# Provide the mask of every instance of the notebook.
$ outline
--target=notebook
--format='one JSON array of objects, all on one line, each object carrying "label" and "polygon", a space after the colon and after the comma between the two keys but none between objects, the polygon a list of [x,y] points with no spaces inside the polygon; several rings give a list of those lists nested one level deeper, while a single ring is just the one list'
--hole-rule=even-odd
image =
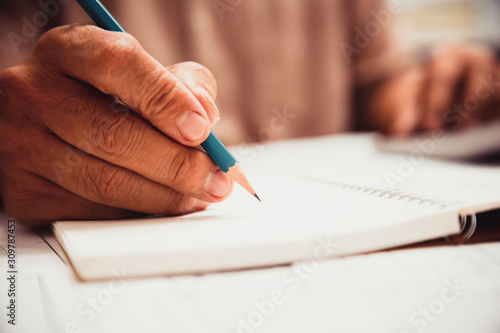
[{"label": "notebook", "polygon": [[[115,221],[58,221],[53,223],[53,231],[69,259],[78,277],[83,280],[107,279],[117,275],[133,277],[159,275],[192,274],[280,265],[306,260],[318,260],[386,249],[459,234],[461,239],[470,239],[479,223],[478,213],[495,211],[500,205],[500,196],[493,187],[486,186],[486,179],[497,173],[496,169],[484,170],[479,167],[443,162],[427,161],[403,182],[394,186],[388,186],[387,172],[397,172],[401,157],[377,152],[371,136],[336,136],[324,138],[292,141],[256,147],[254,160],[248,159],[246,172],[262,199],[261,204],[238,186],[226,201],[212,205],[204,211],[177,217],[152,216],[147,218]],[[234,149],[242,161],[249,147],[244,150]],[[465,188],[464,179],[472,184]]]}]

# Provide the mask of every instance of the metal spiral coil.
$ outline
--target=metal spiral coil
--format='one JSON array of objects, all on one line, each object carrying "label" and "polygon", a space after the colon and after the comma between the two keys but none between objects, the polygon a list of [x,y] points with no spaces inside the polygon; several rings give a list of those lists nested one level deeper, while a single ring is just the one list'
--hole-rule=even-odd
[{"label": "metal spiral coil", "polygon": [[373,197],[385,199],[406,200],[409,202],[415,202],[422,205],[427,204],[431,206],[439,206],[442,208],[450,206],[450,203],[444,201],[439,199],[420,195],[419,194],[388,188],[382,187],[364,186],[352,184],[348,184],[335,181],[327,181],[323,183],[325,184],[343,189],[347,189],[366,194]]},{"label": "metal spiral coil", "polygon": [[418,194],[385,187],[367,186],[337,182],[339,181],[321,179],[309,176],[300,175],[300,177],[327,185],[336,187],[342,189],[346,189],[360,192],[373,197],[384,199],[404,200],[408,203],[412,202],[421,205],[437,206],[440,208],[448,207],[456,204],[432,197],[424,196]]},{"label": "metal spiral coil", "polygon": [[[400,200],[408,200],[407,203],[412,202],[419,204],[427,204],[430,206],[438,206],[438,208],[444,208],[457,205],[457,202],[447,202],[441,199],[424,196],[417,194],[384,187],[366,186],[344,183],[331,180],[325,180],[307,176],[308,177],[302,176],[302,177],[328,186],[332,186],[341,189],[353,190],[376,198]],[[464,241],[470,239],[475,232],[477,225],[476,213],[460,212],[459,215],[459,221],[461,229],[460,235]],[[445,237],[445,239],[451,241],[454,237]]]}]

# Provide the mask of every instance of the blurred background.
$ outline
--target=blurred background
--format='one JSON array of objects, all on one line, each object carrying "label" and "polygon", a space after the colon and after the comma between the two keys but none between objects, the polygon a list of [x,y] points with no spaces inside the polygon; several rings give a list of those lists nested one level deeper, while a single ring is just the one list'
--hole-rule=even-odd
[{"label": "blurred background", "polygon": [[[401,0],[403,11],[401,16],[404,27],[405,34],[401,36],[404,41],[425,48],[447,42],[461,40],[478,41],[485,42],[493,46],[498,50],[500,45],[500,0]],[[397,0],[387,0],[389,3]]]}]

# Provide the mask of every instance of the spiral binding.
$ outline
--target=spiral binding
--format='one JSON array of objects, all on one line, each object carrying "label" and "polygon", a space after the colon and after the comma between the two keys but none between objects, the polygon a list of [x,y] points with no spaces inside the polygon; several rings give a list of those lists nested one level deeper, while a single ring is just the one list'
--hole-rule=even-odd
[{"label": "spiral binding", "polygon": [[[415,193],[406,192],[388,188],[381,187],[365,186],[344,183],[331,180],[327,180],[301,175],[301,177],[318,182],[325,185],[332,186],[342,189],[347,189],[363,193],[378,198],[401,200],[409,200],[406,202],[415,202],[418,204],[428,204],[431,206],[439,206],[439,208],[449,207],[457,204],[457,202],[448,202],[435,198],[421,196]],[[467,212],[459,211],[459,220],[461,231],[458,237],[465,241],[471,238],[475,232],[477,225],[477,218],[475,212]],[[450,242],[455,242],[456,236],[448,236],[443,238]]]},{"label": "spiral binding", "polygon": [[[363,186],[342,183],[330,180],[324,183],[340,188],[345,189],[350,189],[380,198],[403,200],[408,199],[408,202],[418,201],[418,204],[428,204],[432,206],[439,206],[439,208],[444,208],[455,204],[456,203],[447,202],[435,198],[418,196],[417,194],[405,192],[387,188]],[[475,213],[459,212],[459,221],[461,229],[460,236],[465,241],[471,238],[475,232],[477,225],[477,218]],[[445,237],[447,240],[449,237]]]},{"label": "spiral binding", "polygon": [[406,200],[407,203],[413,202],[420,205],[439,206],[440,209],[454,205],[456,203],[447,202],[436,198],[418,195],[418,194],[384,187],[364,186],[339,182],[331,180],[323,180],[310,177],[301,176],[304,178],[342,189],[347,189],[366,194],[366,195],[383,199],[394,199],[398,201]]},{"label": "spiral binding", "polygon": [[470,222],[468,218],[469,215],[465,213],[461,213],[460,215],[461,235],[465,241],[471,238],[475,231],[477,226],[477,221],[476,214],[471,212],[470,217]]}]

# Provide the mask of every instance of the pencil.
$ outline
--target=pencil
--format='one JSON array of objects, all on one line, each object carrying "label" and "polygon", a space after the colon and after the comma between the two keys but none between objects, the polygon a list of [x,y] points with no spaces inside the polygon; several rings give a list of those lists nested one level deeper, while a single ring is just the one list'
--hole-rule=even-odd
[{"label": "pencil", "polygon": [[[219,166],[222,171],[256,198],[261,201],[242,171],[237,160],[215,135],[212,131],[211,131],[208,137],[201,145],[212,160]],[[109,12],[98,0],[76,0],[79,4],[87,13],[97,26],[106,30],[118,32],[126,32]]]}]

